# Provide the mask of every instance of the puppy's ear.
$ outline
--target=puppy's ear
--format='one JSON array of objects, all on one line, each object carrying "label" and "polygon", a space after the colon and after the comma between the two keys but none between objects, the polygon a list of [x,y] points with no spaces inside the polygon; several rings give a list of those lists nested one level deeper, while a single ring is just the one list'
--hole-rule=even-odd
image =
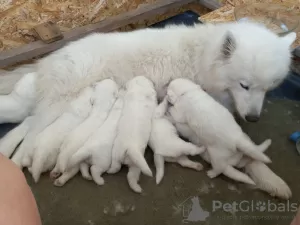
[{"label": "puppy's ear", "polygon": [[175,102],[177,98],[175,93],[171,90],[169,89],[167,92],[167,98],[168,102],[172,104],[172,106]]},{"label": "puppy's ear", "polygon": [[236,48],[236,41],[231,32],[227,32],[227,35],[226,33],[225,38],[222,45],[221,53],[223,57],[223,58],[227,59],[231,57]]}]

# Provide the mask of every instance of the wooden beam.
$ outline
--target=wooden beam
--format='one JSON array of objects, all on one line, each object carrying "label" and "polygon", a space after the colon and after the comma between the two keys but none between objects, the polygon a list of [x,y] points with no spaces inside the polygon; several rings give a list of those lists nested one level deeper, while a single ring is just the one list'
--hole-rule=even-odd
[{"label": "wooden beam", "polygon": [[141,20],[150,18],[156,15],[163,14],[167,12],[168,10],[182,6],[195,1],[196,0],[160,0],[155,3],[140,5],[137,9],[109,18],[97,23],[80,27],[64,33],[64,39],[48,44],[46,44],[41,41],[36,41],[25,45],[15,49],[7,50],[9,51],[0,52],[0,68],[3,68],[25,60],[27,60],[49,53],[58,49],[64,46],[68,42],[76,40],[94,32],[108,32],[112,31],[129,24],[137,22]]},{"label": "wooden beam", "polygon": [[222,7],[222,3],[221,5],[217,0],[198,0],[199,3],[207,8],[212,9],[210,10],[215,10],[221,7]]}]

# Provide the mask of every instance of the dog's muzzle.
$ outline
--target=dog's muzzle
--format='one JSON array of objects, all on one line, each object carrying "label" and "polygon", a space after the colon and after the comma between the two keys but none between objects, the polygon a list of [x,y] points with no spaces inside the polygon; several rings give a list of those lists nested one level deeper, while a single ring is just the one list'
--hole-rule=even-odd
[{"label": "dog's muzzle", "polygon": [[245,118],[246,121],[249,122],[258,122],[260,118],[260,116],[258,115],[246,115]]}]

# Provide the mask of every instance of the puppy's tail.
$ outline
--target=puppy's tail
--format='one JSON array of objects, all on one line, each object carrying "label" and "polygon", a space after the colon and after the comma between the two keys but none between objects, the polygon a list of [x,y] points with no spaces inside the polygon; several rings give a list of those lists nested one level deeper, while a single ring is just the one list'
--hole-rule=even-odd
[{"label": "puppy's tail", "polygon": [[250,175],[250,176],[253,180],[258,188],[268,193],[272,196],[275,196],[284,199],[289,199],[292,195],[292,193],[288,185],[278,176],[268,167],[263,163],[259,161],[252,161],[252,162],[247,165],[246,164],[245,170],[246,168],[246,173]]},{"label": "puppy's tail", "polygon": [[67,170],[68,168],[72,168],[76,165],[79,165],[82,161],[87,160],[90,155],[89,151],[87,150],[89,149],[84,148],[80,148],[70,159],[68,163]]},{"label": "puppy's tail", "polygon": [[227,166],[223,173],[226,176],[234,180],[248,184],[255,185],[255,183],[249,176],[244,173],[243,173],[231,166]]},{"label": "puppy's tail", "polygon": [[154,154],[154,162],[156,169],[156,184],[159,184],[161,181],[164,175],[164,158],[163,156],[158,154]]},{"label": "puppy's tail", "polygon": [[271,162],[270,158],[263,153],[271,144],[271,140],[269,139],[265,140],[262,144],[258,145],[258,146],[253,143],[248,137],[244,136],[243,137],[238,139],[237,148],[246,155],[250,157],[255,160],[261,161],[265,163],[269,163]]},{"label": "puppy's tail", "polygon": [[0,95],[3,95],[10,94],[14,88],[15,85],[23,76],[24,75],[28,73],[35,72],[35,65],[33,64],[29,65],[23,65],[16,69],[12,71],[0,70]]},{"label": "puppy's tail", "polygon": [[129,148],[126,153],[135,165],[140,168],[143,173],[148,176],[152,177],[152,172],[147,163],[145,159],[143,154],[138,150],[131,148]]},{"label": "puppy's tail", "polygon": [[23,122],[8,133],[1,139],[0,144],[0,153],[7,157],[11,157],[16,148],[19,144],[24,138],[28,132],[30,128],[31,120],[32,122],[32,117],[27,117]]}]

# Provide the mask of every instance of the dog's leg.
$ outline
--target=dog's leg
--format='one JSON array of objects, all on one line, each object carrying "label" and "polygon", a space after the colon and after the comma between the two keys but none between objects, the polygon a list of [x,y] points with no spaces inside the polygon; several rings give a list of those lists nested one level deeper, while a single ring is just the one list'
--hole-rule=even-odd
[{"label": "dog's leg", "polygon": [[141,187],[138,183],[141,171],[140,168],[139,168],[135,166],[130,165],[129,168],[128,175],[127,173],[127,178],[129,185],[133,191],[137,192],[135,193],[140,193],[142,192],[142,188]]},{"label": "dog's leg", "polygon": [[102,168],[96,165],[92,165],[90,169],[91,170],[91,174],[94,181],[97,185],[103,185],[105,182],[103,178],[101,176],[103,172],[104,172]]},{"label": "dog's leg", "polygon": [[89,169],[89,165],[87,163],[83,162],[80,164],[80,170],[81,174],[84,179],[91,180],[93,179],[91,175],[90,174]]},{"label": "dog's leg", "polygon": [[252,161],[252,162],[247,165],[246,164],[245,170],[246,168],[246,173],[249,174],[259,189],[265,191],[271,195],[271,196],[275,196],[284,199],[289,199],[292,195],[292,193],[288,185],[278,176],[268,167],[263,163],[259,161]]},{"label": "dog's leg", "polygon": [[61,174],[58,164],[56,163],[55,167],[54,168],[50,173],[50,177],[51,179],[55,179],[59,177]]},{"label": "dog's leg", "polygon": [[36,73],[29,73],[25,75],[15,84],[14,89],[10,94],[6,95],[0,95],[0,100],[1,104],[0,109],[0,123],[18,123],[22,121],[29,116],[33,107],[35,103],[36,91],[35,87],[36,77]]},{"label": "dog's leg", "polygon": [[154,154],[154,162],[156,169],[156,184],[159,184],[161,181],[164,175],[164,157],[158,154]]},{"label": "dog's leg", "polygon": [[223,173],[227,166],[227,163],[225,162],[224,161],[221,154],[223,149],[218,148],[220,147],[214,146],[209,146],[207,149],[207,150],[211,165],[212,165],[212,169],[207,172],[207,175],[211,178],[213,178]]},{"label": "dog's leg", "polygon": [[263,153],[271,144],[271,140],[269,139],[265,140],[262,144],[258,145],[258,146],[253,143],[246,134],[243,134],[238,140],[237,147],[241,152],[255,160],[261,161],[264,163],[269,163],[271,162],[270,158]]},{"label": "dog's leg", "polygon": [[244,173],[243,173],[231,166],[227,166],[227,167],[223,173],[226,176],[234,180],[248,184],[253,185],[255,185],[255,183],[249,176]]},{"label": "dog's leg", "polygon": [[1,152],[4,156],[9,157],[12,155],[16,148],[26,135],[30,127],[32,119],[32,117],[27,117],[22,123],[8,133],[1,139],[0,144],[0,154]]},{"label": "dog's leg", "polygon": [[120,170],[122,166],[122,165],[119,161],[113,160],[112,159],[112,163],[108,171],[106,172],[109,174],[114,174],[120,171]]},{"label": "dog's leg", "polygon": [[63,186],[63,185],[77,174],[79,170],[79,166],[76,166],[71,169],[63,173],[59,178],[54,181],[54,185],[57,186]]},{"label": "dog's leg", "polygon": [[176,159],[177,163],[181,165],[183,167],[185,167],[193,169],[197,171],[201,171],[203,169],[203,165],[201,163],[197,162],[195,162],[191,160],[186,156],[181,156]]}]

